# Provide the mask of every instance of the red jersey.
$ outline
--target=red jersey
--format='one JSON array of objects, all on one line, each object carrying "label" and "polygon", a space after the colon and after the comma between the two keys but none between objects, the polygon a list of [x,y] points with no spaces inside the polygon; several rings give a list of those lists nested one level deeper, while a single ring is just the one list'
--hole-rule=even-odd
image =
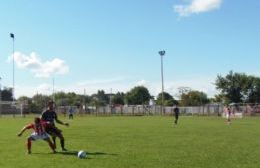
[{"label": "red jersey", "polygon": [[33,129],[34,130],[36,134],[41,135],[44,133],[45,133],[45,129],[48,124],[48,122],[42,121],[41,120],[39,124],[32,123],[26,126],[26,129]]}]

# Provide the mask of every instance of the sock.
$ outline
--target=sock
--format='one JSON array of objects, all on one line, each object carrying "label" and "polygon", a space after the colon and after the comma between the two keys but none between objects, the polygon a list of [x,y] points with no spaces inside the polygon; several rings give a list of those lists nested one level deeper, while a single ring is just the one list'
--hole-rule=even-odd
[{"label": "sock", "polygon": [[28,151],[31,151],[31,140],[29,138],[27,141],[27,147]]},{"label": "sock", "polygon": [[66,148],[64,147],[65,145],[64,139],[61,139],[60,141],[62,149]]}]

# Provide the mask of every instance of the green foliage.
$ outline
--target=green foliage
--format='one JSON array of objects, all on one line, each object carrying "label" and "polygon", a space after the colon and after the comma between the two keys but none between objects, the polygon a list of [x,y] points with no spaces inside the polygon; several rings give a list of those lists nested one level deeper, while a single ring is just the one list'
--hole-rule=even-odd
[{"label": "green foliage", "polygon": [[38,105],[39,112],[42,112],[47,106],[47,104],[51,99],[52,101],[51,97],[47,96],[48,95],[37,94],[32,97],[32,101],[37,107]]},{"label": "green foliage", "polygon": [[249,76],[243,73],[235,73],[231,71],[224,77],[223,77],[219,75],[218,76],[215,83],[217,89],[221,91],[221,95],[223,95],[224,96],[222,101],[225,101],[225,103],[234,103],[249,102],[253,103],[256,102],[260,102],[260,91],[259,87],[260,82],[260,78],[252,76]]},{"label": "green foliage", "polygon": [[148,104],[149,100],[150,100],[151,96],[147,88],[143,86],[137,86],[135,87],[128,92],[126,94],[125,99],[127,103],[127,104],[131,105],[135,105]]},{"label": "green foliage", "polygon": [[190,91],[186,93],[183,93],[181,96],[181,105],[184,106],[197,106],[204,105],[208,103],[209,103],[209,99],[208,99],[206,94],[202,92],[196,91],[192,90],[194,91]]},{"label": "green foliage", "polygon": [[[164,100],[163,105],[166,106],[171,106],[179,104],[177,103],[179,102],[175,100],[169,93],[165,92],[163,92],[163,98]],[[157,105],[162,105],[162,93],[159,93],[157,97],[156,104]]]},{"label": "green foliage", "polygon": [[231,71],[224,77],[218,75],[216,82],[215,81],[216,87],[217,89],[221,90],[222,94],[224,94],[228,101],[227,103],[231,103],[232,102],[237,103],[242,102],[242,96],[243,98],[242,91],[246,86],[247,81],[246,80],[246,75],[244,74],[237,73],[233,73],[233,71]]},{"label": "green foliage", "polygon": [[104,90],[98,90],[97,94],[93,94],[91,97],[92,100],[91,100],[90,104],[94,106],[106,106],[104,105],[109,104],[109,97],[107,94],[106,95]]},{"label": "green foliage", "polygon": [[12,88],[8,88],[6,87],[2,90],[1,91],[1,100],[4,101],[12,101],[13,99],[13,97]]},{"label": "green foliage", "polygon": [[246,97],[245,101],[249,103],[259,103],[260,101],[260,78],[251,76],[249,76],[250,80],[249,81],[247,93],[246,91],[245,94]]},{"label": "green foliage", "polygon": [[124,105],[125,94],[123,92],[120,92],[116,93],[114,96],[113,94],[112,100],[112,104],[120,105]]}]

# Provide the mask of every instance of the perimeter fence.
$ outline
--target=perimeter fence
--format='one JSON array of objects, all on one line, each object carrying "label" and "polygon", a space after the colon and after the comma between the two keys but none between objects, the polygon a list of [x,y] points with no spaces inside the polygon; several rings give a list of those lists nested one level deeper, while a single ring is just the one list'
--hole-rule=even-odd
[{"label": "perimeter fence", "polygon": [[[97,107],[93,106],[85,106],[87,107],[81,106],[80,107],[74,106],[60,106],[56,107],[56,111],[58,114],[66,116],[70,113],[77,115],[86,115],[107,116],[115,115],[130,116],[156,115],[162,115],[169,116],[174,114],[174,107],[168,106],[163,107],[159,106],[135,105],[128,105],[130,106],[124,105],[112,106],[106,105],[108,106],[101,106]],[[221,104],[206,104],[208,105],[198,106],[179,107],[181,115],[192,116],[222,116],[225,112],[225,106]],[[9,102],[0,102],[0,115],[4,115],[23,116],[31,113],[29,106],[26,104],[20,104]],[[244,116],[260,116],[260,104],[234,104],[230,105],[232,113],[238,113]],[[41,111],[35,112],[35,114],[40,114],[44,109]]]}]

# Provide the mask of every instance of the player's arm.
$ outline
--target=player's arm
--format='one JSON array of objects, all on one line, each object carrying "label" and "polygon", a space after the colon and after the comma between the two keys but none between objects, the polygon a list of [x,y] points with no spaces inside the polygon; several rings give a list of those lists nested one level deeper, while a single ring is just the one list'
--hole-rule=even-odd
[{"label": "player's arm", "polygon": [[62,121],[58,119],[57,114],[55,114],[55,121],[59,124],[67,126],[69,126],[69,123],[63,122]]},{"label": "player's arm", "polygon": [[22,137],[22,135],[26,130],[31,128],[31,125],[27,125],[29,126],[26,126],[16,135],[20,137],[21,135]]},{"label": "player's arm", "polygon": [[41,120],[45,121],[46,119],[46,113],[47,112],[43,111],[40,117]]}]

